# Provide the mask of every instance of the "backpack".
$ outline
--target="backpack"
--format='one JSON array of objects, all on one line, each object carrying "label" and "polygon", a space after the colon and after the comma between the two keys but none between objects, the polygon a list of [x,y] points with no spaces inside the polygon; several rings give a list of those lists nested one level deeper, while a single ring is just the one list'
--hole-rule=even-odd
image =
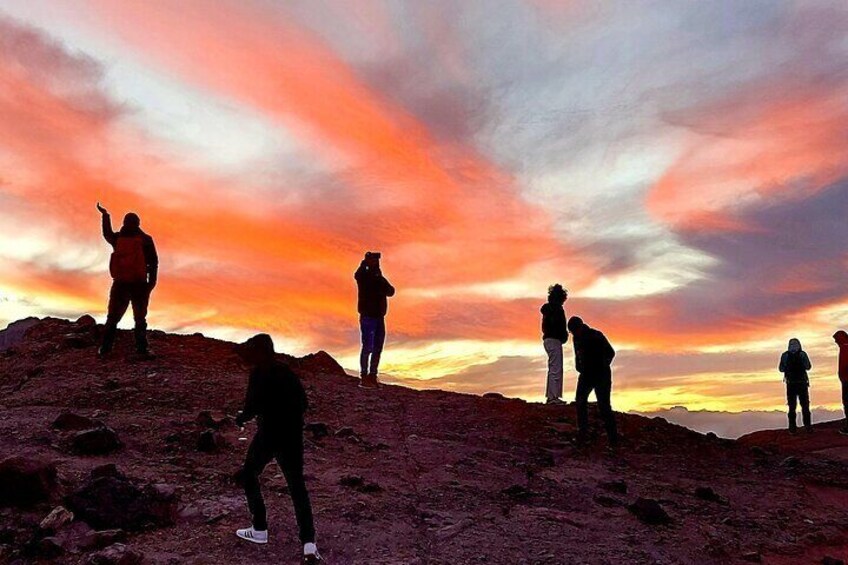
[{"label": "backpack", "polygon": [[806,369],[802,352],[792,353],[788,353],[785,369],[786,380],[795,382],[806,381],[807,377]]},{"label": "backpack", "polygon": [[144,250],[144,240],[142,236],[118,236],[110,261],[110,273],[113,279],[117,282],[134,283],[147,281],[147,263]]}]

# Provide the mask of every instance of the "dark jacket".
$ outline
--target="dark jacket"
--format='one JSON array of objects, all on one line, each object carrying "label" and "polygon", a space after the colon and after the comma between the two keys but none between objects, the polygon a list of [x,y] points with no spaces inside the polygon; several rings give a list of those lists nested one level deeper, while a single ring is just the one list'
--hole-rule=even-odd
[{"label": "dark jacket", "polygon": [[273,436],[289,435],[302,433],[304,414],[308,408],[308,400],[300,379],[288,366],[275,360],[269,367],[257,367],[251,372],[243,409],[235,421],[240,427],[255,417],[260,430]]},{"label": "dark jacket", "polygon": [[615,356],[615,351],[603,333],[587,326],[582,332],[580,336],[574,335],[575,363],[577,372],[581,374],[609,373],[610,367]]},{"label": "dark jacket", "polygon": [[543,339],[557,339],[563,343],[567,342],[569,336],[566,323],[566,314],[562,305],[548,302],[541,307],[542,321],[542,329]]},{"label": "dark jacket", "polygon": [[379,268],[370,268],[363,263],[355,273],[355,277],[358,288],[358,311],[360,315],[376,318],[381,318],[386,315],[388,303],[387,298],[395,295],[395,289],[382,274]]},{"label": "dark jacket", "polygon": [[800,383],[809,382],[808,372],[811,368],[811,363],[806,352],[802,350],[795,352],[786,351],[782,354],[779,367],[780,372],[784,373],[784,378],[787,383]]},{"label": "dark jacket", "polygon": [[848,343],[839,344],[838,365],[838,376],[841,382],[848,382]]},{"label": "dark jacket", "polygon": [[110,214],[102,214],[102,230],[104,239],[114,248],[116,246],[118,238],[122,236],[136,237],[141,235],[143,243],[143,249],[147,266],[148,277],[148,281],[155,284],[158,276],[158,267],[159,263],[157,251],[152,237],[144,232],[139,228],[130,228],[124,225],[119,232],[113,232]]}]

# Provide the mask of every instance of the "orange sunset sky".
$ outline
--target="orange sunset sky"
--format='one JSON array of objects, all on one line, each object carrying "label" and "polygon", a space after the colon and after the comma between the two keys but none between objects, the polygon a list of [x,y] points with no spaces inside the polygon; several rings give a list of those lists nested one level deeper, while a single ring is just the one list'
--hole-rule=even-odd
[{"label": "orange sunset sky", "polygon": [[[324,348],[350,369],[357,367],[358,331],[353,274],[365,249],[383,251],[383,271],[399,291],[389,304],[389,338],[382,366],[387,381],[477,393],[493,390],[537,401],[544,395],[545,366],[538,312],[549,284],[560,281],[571,291],[567,309],[605,332],[617,348],[614,406],[622,410],[649,410],[672,406],[731,411],[780,408],[785,402],[777,363],[789,337],[799,336],[812,358],[813,405],[839,405],[833,330],[848,324],[848,3],[841,1],[594,2],[525,0],[434,1],[108,0],[4,0],[0,11],[0,325],[30,315],[105,316],[109,246],[101,239],[95,201],[106,204],[116,220],[132,209],[156,240],[162,263],[149,318],[152,328],[238,339],[263,330],[277,337],[279,350],[300,354]],[[566,390],[575,383],[568,346]]]}]

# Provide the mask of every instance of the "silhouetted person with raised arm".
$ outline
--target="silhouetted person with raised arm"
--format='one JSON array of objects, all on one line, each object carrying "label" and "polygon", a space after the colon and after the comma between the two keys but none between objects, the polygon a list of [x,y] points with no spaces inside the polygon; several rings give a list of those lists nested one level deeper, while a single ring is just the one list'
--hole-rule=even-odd
[{"label": "silhouetted person with raised arm", "polygon": [[548,288],[548,301],[541,307],[542,323],[543,345],[548,357],[547,369],[546,404],[562,404],[563,380],[563,346],[568,340],[569,336],[566,321],[566,314],[563,306],[568,297],[567,291],[559,284],[554,284]]},{"label": "silhouetted person with raised arm", "polygon": [[112,246],[113,250],[110,261],[110,273],[113,279],[109,300],[108,311],[103,340],[98,353],[102,356],[108,354],[112,349],[117,332],[117,325],[131,304],[135,323],[134,333],[137,352],[148,356],[149,351],[146,333],[147,325],[146,318],[148,310],[150,295],[157,283],[158,273],[158,256],[152,237],[141,230],[139,216],[134,213],[129,213],[125,215],[121,229],[116,233],[112,228],[111,218],[107,210],[98,202],[96,206],[102,217],[102,231],[104,239]]},{"label": "silhouetted person with raised arm", "polygon": [[385,316],[387,312],[388,302],[387,298],[395,295],[395,289],[383,275],[380,266],[381,254],[376,252],[367,252],[355,274],[355,278],[358,288],[358,311],[360,315],[360,324],[362,348],[360,356],[361,380],[361,386],[371,388],[375,387],[379,384],[377,378],[380,359],[386,336]]},{"label": "silhouetted person with raised arm", "polygon": [[618,441],[617,425],[611,405],[612,380],[611,365],[615,355],[615,351],[603,333],[586,325],[582,319],[575,316],[569,320],[567,326],[573,337],[576,370],[579,374],[576,391],[576,398],[578,422],[578,440],[584,444],[588,438],[588,398],[591,392],[595,392],[599,412],[605,426],[610,445],[615,446]]},{"label": "silhouetted person with raised arm", "polygon": [[236,417],[236,423],[240,428],[256,417],[258,429],[249,447],[243,469],[244,488],[249,509],[252,515],[252,527],[238,530],[237,536],[252,543],[265,544],[269,541],[266,508],[261,492],[259,477],[272,458],[276,460],[286,479],[293,504],[301,542],[304,548],[303,564],[312,564],[321,561],[316,548],[312,509],[304,478],[304,451],[303,434],[304,414],[308,408],[308,400],[300,379],[283,363],[276,359],[273,341],[268,334],[258,334],[237,347],[238,354],[252,366],[243,409]]},{"label": "silhouetted person with raised arm", "polygon": [[839,349],[838,356],[838,375],[841,385],[843,409],[846,418],[842,428],[840,429],[840,433],[844,435],[848,435],[848,334],[843,330],[839,330],[832,336]]},{"label": "silhouetted person with raised arm", "polygon": [[779,369],[784,375],[788,406],[789,431],[794,434],[797,430],[796,411],[797,404],[800,402],[804,427],[808,433],[812,432],[810,405],[808,372],[811,368],[811,362],[806,352],[802,350],[801,342],[793,337],[789,342],[787,351],[783,353],[780,360]]}]

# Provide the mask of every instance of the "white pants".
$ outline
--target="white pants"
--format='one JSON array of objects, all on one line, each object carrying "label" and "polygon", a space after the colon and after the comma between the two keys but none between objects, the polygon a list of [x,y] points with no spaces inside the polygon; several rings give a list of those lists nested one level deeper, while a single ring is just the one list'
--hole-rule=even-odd
[{"label": "white pants", "polygon": [[561,399],[563,388],[563,344],[560,340],[551,338],[543,339],[543,345],[548,357],[548,368],[546,392],[546,400],[557,399]]}]

